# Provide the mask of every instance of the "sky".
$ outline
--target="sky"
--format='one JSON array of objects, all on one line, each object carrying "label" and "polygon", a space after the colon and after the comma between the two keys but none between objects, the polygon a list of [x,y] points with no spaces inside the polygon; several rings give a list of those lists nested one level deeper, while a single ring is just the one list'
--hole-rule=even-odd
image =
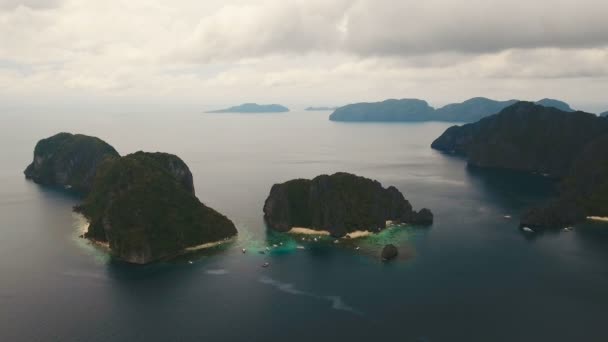
[{"label": "sky", "polygon": [[602,0],[351,0],[204,0],[94,0],[0,0],[0,109],[29,108],[100,108],[110,110],[192,109],[222,107],[248,102],[284,104],[293,108],[324,105],[331,106],[396,98],[421,98],[436,107],[478,96],[501,100],[512,99],[536,100],[547,97],[565,100],[578,109],[595,112],[608,110],[608,1]]}]

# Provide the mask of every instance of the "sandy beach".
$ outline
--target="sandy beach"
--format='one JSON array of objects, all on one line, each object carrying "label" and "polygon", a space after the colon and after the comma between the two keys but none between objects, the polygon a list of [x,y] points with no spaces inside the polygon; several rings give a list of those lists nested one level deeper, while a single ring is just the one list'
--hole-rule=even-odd
[{"label": "sandy beach", "polygon": [[[316,235],[329,236],[331,232],[322,230],[315,230],[310,228],[298,227],[294,227],[287,232],[291,234],[302,235]],[[373,233],[369,231],[355,231],[347,234],[348,237],[353,238],[359,238],[368,236]]]},{"label": "sandy beach", "polygon": [[588,216],[587,218],[588,220],[597,221],[608,222],[608,217],[594,216]]}]

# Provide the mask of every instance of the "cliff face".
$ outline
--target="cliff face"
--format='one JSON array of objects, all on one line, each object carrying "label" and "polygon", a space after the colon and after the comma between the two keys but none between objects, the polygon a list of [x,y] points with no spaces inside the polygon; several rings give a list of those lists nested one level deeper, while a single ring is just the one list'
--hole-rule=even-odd
[{"label": "cliff face", "polygon": [[412,210],[412,206],[395,187],[383,188],[380,182],[346,173],[337,173],[332,175],[321,175],[311,180],[303,179],[292,180],[281,184],[274,184],[264,205],[264,217],[269,227],[279,231],[288,231],[293,227],[303,227],[329,231],[333,236],[340,237],[350,232],[358,230],[376,230],[385,228],[387,220],[419,224],[432,224],[432,214],[427,208],[418,213]]},{"label": "cliff face", "polygon": [[33,162],[24,170],[25,177],[39,184],[51,186],[59,186],[68,188],[77,193],[84,194],[90,191],[95,173],[99,164],[106,158],[119,158],[118,152],[110,145],[98,138],[79,134],[75,135],[68,133],[60,133],[39,141],[35,146]]},{"label": "cliff face", "polygon": [[565,112],[555,108],[548,108],[530,103],[520,102],[503,110],[498,114],[483,119],[476,123],[451,127],[431,144],[435,149],[465,156],[470,164],[481,167],[491,167],[549,174],[561,180],[559,197],[545,204],[528,210],[521,218],[520,225],[538,229],[560,229],[582,221],[588,216],[608,216],[608,141],[608,121],[591,114],[580,112]]},{"label": "cliff face", "polygon": [[438,150],[466,156],[470,164],[481,167],[491,167],[543,173],[558,177],[567,175],[574,160],[588,143],[608,131],[608,122],[597,118],[595,115],[581,112],[564,112],[552,107],[546,107],[527,102],[520,102],[502,110],[497,114],[483,119],[476,123],[451,127],[432,143],[431,147]]},{"label": "cliff face", "polygon": [[228,218],[203,204],[195,197],[192,182],[192,176],[185,163],[176,156],[163,153],[150,153],[138,152],[127,156],[106,161],[99,167],[92,190],[82,205],[75,209],[80,212],[89,220],[90,224],[86,237],[95,240],[108,242],[113,255],[128,262],[143,264],[182,253],[186,248],[220,240],[233,236],[237,233],[235,226]]}]

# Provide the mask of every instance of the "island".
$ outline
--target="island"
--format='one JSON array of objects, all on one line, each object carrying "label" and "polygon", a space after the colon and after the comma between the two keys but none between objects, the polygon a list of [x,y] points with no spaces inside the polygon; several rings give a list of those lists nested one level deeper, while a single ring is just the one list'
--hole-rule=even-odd
[{"label": "island", "polygon": [[321,106],[323,107],[309,107],[305,108],[305,111],[331,111],[335,110],[340,107],[327,107]]},{"label": "island", "polygon": [[398,121],[425,121],[432,120],[432,116],[434,109],[425,101],[417,99],[391,99],[380,102],[370,103],[362,103],[350,104],[336,109],[328,118],[332,121],[345,121],[358,122],[381,121],[393,122]]},{"label": "island", "polygon": [[500,168],[533,173],[560,180],[560,196],[544,205],[530,209],[522,216],[520,226],[538,229],[562,229],[591,217],[608,217],[608,155],[605,151],[608,146],[608,121],[589,113],[563,111],[553,107],[546,107],[528,102],[519,102],[504,109],[499,113],[483,119],[475,123],[450,127],[432,143],[431,147],[437,150],[466,157],[470,166],[484,168]]},{"label": "island", "polygon": [[[338,108],[330,116],[330,120],[335,121],[386,122],[410,122],[433,121],[458,122],[475,122],[485,117],[498,113],[503,109],[518,102],[517,100],[498,101],[482,97],[476,97],[460,103],[455,103],[436,109],[428,105],[426,101],[411,99],[393,100],[371,103],[357,103]],[[562,101],[551,99],[543,99],[535,103],[548,107],[552,107],[567,111],[573,111],[568,104]]]},{"label": "island", "polygon": [[273,185],[263,208],[264,218],[269,228],[281,232],[288,232],[294,229],[304,229],[326,234],[335,237],[344,237],[357,232],[376,232],[386,228],[388,223],[406,223],[418,225],[430,225],[433,221],[433,215],[429,209],[423,209],[416,212],[398,189],[392,186],[385,188],[377,181],[347,173],[340,172],[330,175],[320,175],[311,180],[307,179],[296,179]]},{"label": "island", "polygon": [[600,113],[599,116],[602,117],[608,117],[608,111],[607,111]]},{"label": "island", "polygon": [[195,195],[192,173],[184,161],[172,154],[138,152],[121,157],[112,146],[98,138],[79,134],[61,133],[39,141],[34,148],[34,159],[24,172],[26,177],[42,185],[70,189],[83,197],[83,203],[73,209],[84,216],[90,224],[83,236],[108,249],[113,257],[130,263],[143,264],[173,257],[193,250],[214,246],[226,241],[238,233],[231,220],[200,202]]},{"label": "island", "polygon": [[240,105],[218,110],[208,111],[205,113],[280,113],[289,112],[289,109],[287,107],[277,104],[270,104],[262,105],[254,103],[247,103]]},{"label": "island", "polygon": [[164,153],[137,152],[120,158],[110,159],[100,165],[92,190],[84,200],[83,204],[75,207],[75,211],[79,212],[90,222],[85,237],[97,243],[106,245],[114,257],[130,263],[144,264],[177,256],[188,251],[218,244],[236,235],[237,231],[232,221],[223,215],[201,203],[194,194],[191,174],[186,164],[177,156]]},{"label": "island", "polygon": [[63,132],[38,141],[34,149],[34,157],[32,162],[24,171],[25,177],[39,184],[48,186],[59,187],[81,195],[88,193],[91,189],[93,181],[98,165],[107,158],[120,158],[118,152],[110,145],[99,138],[78,134],[72,134]]}]

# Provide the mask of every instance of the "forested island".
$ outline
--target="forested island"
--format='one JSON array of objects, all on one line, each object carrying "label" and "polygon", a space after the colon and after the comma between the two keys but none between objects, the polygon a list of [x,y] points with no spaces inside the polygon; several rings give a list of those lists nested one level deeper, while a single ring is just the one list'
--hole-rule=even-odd
[{"label": "forested island", "polygon": [[608,125],[608,121],[593,114],[581,112],[568,112],[527,102],[519,102],[504,109],[498,114],[490,116],[472,124],[450,127],[432,143],[431,147],[441,151],[466,157],[470,165],[483,168],[498,168],[535,173],[560,180],[560,196],[544,206],[531,209],[522,216],[521,227],[541,229],[561,229],[594,216],[608,216]]},{"label": "forested island", "polygon": [[234,224],[223,215],[201,203],[195,196],[192,174],[186,164],[177,156],[165,153],[153,153],[139,152],[121,157],[112,146],[95,137],[60,133],[37,143],[34,152],[34,159],[24,172],[27,177],[43,185],[58,186],[71,190],[84,197],[84,202],[74,209],[86,217],[89,223],[85,237],[108,248],[113,256],[129,263],[144,264],[179,255],[189,250],[219,243],[237,234]]},{"label": "forested island", "polygon": [[265,219],[269,228],[283,232],[288,232],[295,228],[310,229],[316,231],[325,232],[334,237],[344,237],[351,233],[362,231],[377,232],[387,227],[387,223],[405,223],[421,225],[430,225],[433,221],[433,215],[429,209],[414,211],[411,205],[397,188],[392,186],[385,188],[377,181],[347,173],[342,172],[329,175],[321,175],[311,179],[296,179],[273,185],[269,195],[265,202],[263,210]]}]

